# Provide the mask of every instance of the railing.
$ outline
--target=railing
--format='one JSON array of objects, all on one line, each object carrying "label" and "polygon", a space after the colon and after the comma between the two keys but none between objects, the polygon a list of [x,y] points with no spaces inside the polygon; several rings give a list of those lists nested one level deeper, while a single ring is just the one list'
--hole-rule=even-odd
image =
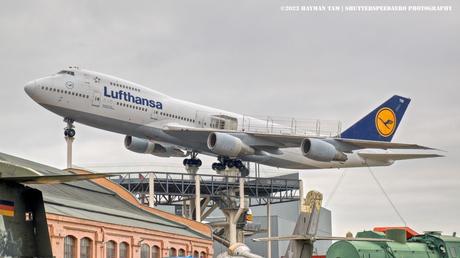
[{"label": "railing", "polygon": [[340,136],[342,128],[341,122],[332,120],[304,119],[289,118],[266,116],[268,117],[257,117],[244,115],[242,119],[241,124],[238,128],[242,131],[249,132],[276,134],[311,136],[320,136],[329,137]]},{"label": "railing", "polygon": [[199,111],[195,116],[199,126],[219,129],[234,130],[242,132],[247,132],[273,134],[297,135],[306,136],[318,136],[329,137],[340,136],[342,128],[341,122],[333,120],[305,119],[292,118],[284,117],[268,116],[238,115],[240,114],[203,112]]}]

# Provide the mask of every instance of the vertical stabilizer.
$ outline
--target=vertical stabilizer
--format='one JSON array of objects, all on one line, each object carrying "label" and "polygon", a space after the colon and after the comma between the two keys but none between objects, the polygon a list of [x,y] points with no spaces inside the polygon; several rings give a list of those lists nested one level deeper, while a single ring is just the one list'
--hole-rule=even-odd
[{"label": "vertical stabilizer", "polygon": [[342,131],[341,137],[343,138],[365,140],[383,141],[390,142],[392,139],[397,129],[410,102],[411,99],[396,95],[395,95],[389,99],[343,132]]}]

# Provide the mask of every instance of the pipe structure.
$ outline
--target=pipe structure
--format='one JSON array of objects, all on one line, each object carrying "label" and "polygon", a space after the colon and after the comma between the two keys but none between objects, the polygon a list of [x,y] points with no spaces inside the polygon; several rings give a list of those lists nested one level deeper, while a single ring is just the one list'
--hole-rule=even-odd
[{"label": "pipe structure", "polygon": [[[272,238],[271,237],[271,200],[269,196],[267,204],[267,235],[268,239]],[[271,240],[269,240],[267,242],[267,258],[271,258],[272,251],[272,245]]]},{"label": "pipe structure", "polygon": [[200,176],[196,174],[195,175],[195,206],[195,219],[197,222],[201,222],[201,207],[200,203],[201,199],[200,193],[201,194],[200,180]]},{"label": "pipe structure", "polygon": [[154,173],[149,173],[149,207],[153,208],[155,204],[154,193]]},{"label": "pipe structure", "polygon": [[239,257],[252,258],[263,258],[263,257],[256,254],[252,253],[248,246],[242,243],[232,244],[228,249],[228,254],[231,256]]},{"label": "pipe structure", "polygon": [[65,136],[65,138],[67,145],[67,168],[72,168],[72,147],[74,139],[74,137]]},{"label": "pipe structure", "polygon": [[244,199],[244,178],[240,177],[239,180],[239,197],[240,201],[239,204],[239,208],[234,218],[233,224],[234,223],[236,224],[239,218],[244,211],[245,206]]}]

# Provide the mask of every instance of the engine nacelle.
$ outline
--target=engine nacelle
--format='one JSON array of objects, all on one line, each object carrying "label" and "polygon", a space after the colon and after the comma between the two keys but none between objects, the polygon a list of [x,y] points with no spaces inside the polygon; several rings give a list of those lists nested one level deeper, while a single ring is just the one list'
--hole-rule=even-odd
[{"label": "engine nacelle", "polygon": [[255,153],[255,150],[243,142],[238,138],[229,134],[223,133],[214,132],[209,134],[207,141],[207,145],[210,150],[214,153],[224,156],[229,157],[235,157],[247,155],[251,155]]},{"label": "engine nacelle", "polygon": [[161,157],[185,157],[186,153],[172,145],[165,145],[153,142],[149,140],[135,137],[133,136],[126,136],[124,141],[125,147],[129,150],[137,153],[150,154]]},{"label": "engine nacelle", "polygon": [[347,156],[342,152],[338,151],[333,145],[325,141],[318,139],[311,138],[307,138],[302,141],[301,146],[301,151],[304,156],[311,159],[318,161],[326,162],[335,161],[342,161],[342,162],[347,160]]}]

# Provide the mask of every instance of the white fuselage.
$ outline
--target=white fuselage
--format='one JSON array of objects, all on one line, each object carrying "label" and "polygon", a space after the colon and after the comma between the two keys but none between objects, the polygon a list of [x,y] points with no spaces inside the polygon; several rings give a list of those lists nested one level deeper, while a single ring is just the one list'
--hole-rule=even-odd
[{"label": "white fuselage", "polygon": [[[236,130],[241,132],[245,127],[244,123],[250,121],[252,128],[265,127],[266,121],[173,98],[138,84],[111,76],[91,71],[76,69],[73,69],[33,81],[26,85],[25,90],[32,99],[49,110],[63,117],[68,118],[80,123],[105,130],[151,140],[156,142],[174,145],[187,150],[191,150],[210,155],[214,155],[209,149],[205,142],[187,138],[177,138],[166,133],[164,129],[171,127],[222,129]],[[258,155],[250,155],[241,159],[276,167],[302,169],[353,167],[367,166],[365,162],[356,152],[347,154],[348,160],[344,162],[320,162],[304,157],[299,148],[283,148],[282,153]],[[370,166],[390,165],[390,162],[373,162]],[[225,120],[224,124],[219,122]]]}]

